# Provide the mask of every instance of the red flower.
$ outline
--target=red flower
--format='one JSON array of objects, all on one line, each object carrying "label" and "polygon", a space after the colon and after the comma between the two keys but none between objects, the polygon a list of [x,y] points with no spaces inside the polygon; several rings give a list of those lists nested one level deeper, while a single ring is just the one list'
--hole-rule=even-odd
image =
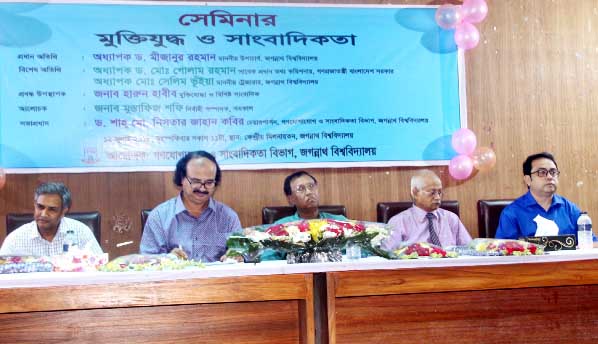
[{"label": "red flower", "polygon": [[298,229],[299,227],[300,232],[306,232],[310,231],[309,224],[307,221],[303,221],[298,224]]},{"label": "red flower", "polygon": [[283,224],[277,224],[279,225],[274,225],[270,227],[266,230],[266,234],[267,233],[274,236],[287,236],[289,235],[287,231],[285,229]]}]

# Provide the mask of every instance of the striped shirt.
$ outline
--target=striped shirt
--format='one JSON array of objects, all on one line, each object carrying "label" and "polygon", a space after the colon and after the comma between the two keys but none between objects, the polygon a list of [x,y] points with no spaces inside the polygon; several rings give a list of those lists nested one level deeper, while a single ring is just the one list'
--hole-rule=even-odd
[{"label": "striped shirt", "polygon": [[226,241],[231,234],[242,230],[241,224],[237,214],[229,207],[211,198],[207,207],[198,218],[191,215],[185,207],[180,195],[159,205],[150,212],[143,233],[140,245],[140,253],[145,254],[153,254],[168,253],[181,246],[190,259],[206,262],[218,261],[226,252]]},{"label": "striped shirt", "polygon": [[43,238],[39,232],[35,221],[23,225],[12,232],[6,237],[0,249],[0,255],[20,255],[43,256],[51,256],[63,253],[63,244],[66,236],[67,230],[73,230],[76,238],[77,245],[81,248],[85,248],[89,242],[89,247],[94,254],[103,254],[102,250],[90,228],[81,222],[64,216],[60,222],[58,230],[55,236],[51,242]]},{"label": "striped shirt", "polygon": [[[390,249],[395,249],[402,243],[408,244],[420,242],[430,242],[430,235],[428,227],[428,220],[426,217],[427,212],[415,205],[410,208],[392,217],[388,223],[392,229],[390,237],[383,243],[383,248]],[[471,237],[457,215],[440,207],[431,213],[435,215],[432,221],[436,232],[442,246],[465,245],[471,241]]]}]

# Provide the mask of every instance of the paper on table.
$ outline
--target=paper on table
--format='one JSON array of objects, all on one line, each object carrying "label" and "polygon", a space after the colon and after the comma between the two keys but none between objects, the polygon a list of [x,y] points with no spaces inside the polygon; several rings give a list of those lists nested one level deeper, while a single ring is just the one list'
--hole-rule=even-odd
[{"label": "paper on table", "polygon": [[534,219],[537,225],[537,229],[535,235],[536,236],[554,236],[558,235],[559,229],[557,225],[553,220],[547,219],[543,217],[538,214]]}]

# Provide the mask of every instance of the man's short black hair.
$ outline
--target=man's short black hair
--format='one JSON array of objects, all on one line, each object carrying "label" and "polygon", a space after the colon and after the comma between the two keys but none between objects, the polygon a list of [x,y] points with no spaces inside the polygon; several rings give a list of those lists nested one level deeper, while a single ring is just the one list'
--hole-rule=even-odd
[{"label": "man's short black hair", "polygon": [[552,154],[547,152],[540,152],[542,153],[538,153],[528,156],[526,159],[523,164],[523,175],[530,175],[531,177],[532,163],[533,161],[538,159],[545,158],[550,160],[554,163],[558,170],[558,166]]},{"label": "man's short black hair", "polygon": [[316,178],[312,176],[312,175],[305,171],[301,170],[293,173],[289,175],[285,178],[283,187],[285,195],[290,196],[292,195],[291,184],[292,181],[304,175],[309,176],[313,180],[316,185],[318,183],[317,182]]},{"label": "man's short black hair", "polygon": [[205,158],[211,161],[215,164],[216,168],[215,185],[218,186],[221,180],[221,170],[214,156],[206,151],[196,151],[188,153],[182,158],[177,162],[176,167],[173,178],[173,183],[181,188],[183,179],[187,176],[186,168],[189,161],[193,159],[200,158]]},{"label": "man's short black hair", "polygon": [[70,190],[62,183],[60,182],[49,182],[45,183],[39,184],[34,193],[34,201],[37,201],[37,198],[41,195],[57,195],[61,197],[62,203],[61,209],[67,208],[71,209],[72,201]]}]

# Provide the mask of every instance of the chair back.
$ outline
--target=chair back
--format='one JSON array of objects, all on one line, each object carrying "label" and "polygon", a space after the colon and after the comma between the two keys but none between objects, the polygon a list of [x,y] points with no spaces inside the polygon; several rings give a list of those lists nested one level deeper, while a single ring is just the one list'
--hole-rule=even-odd
[{"label": "chair back", "polygon": [[143,233],[144,227],[150,212],[153,210],[151,209],[142,209],[141,212],[141,233]]},{"label": "chair back", "polygon": [[[381,202],[377,204],[377,222],[383,223],[387,223],[393,216],[409,208],[413,205],[413,202],[409,201],[403,202]],[[452,212],[459,216],[459,202],[456,200],[443,200],[440,207],[444,209]]]},{"label": "chair back", "polygon": [[[92,231],[97,241],[101,244],[101,216],[99,212],[95,211],[96,212],[71,212],[66,214],[65,217],[77,220],[88,226]],[[6,221],[7,235],[19,227],[34,220],[34,215],[31,213],[8,213],[6,216]]]},{"label": "chair back", "polygon": [[[295,206],[269,206],[262,209],[262,224],[271,224],[282,218],[293,215],[296,211]],[[319,211],[322,212],[332,213],[333,214],[346,216],[346,207],[343,205],[319,205]]]},{"label": "chair back", "polygon": [[502,210],[514,200],[511,199],[499,199],[495,200],[479,200],[477,204],[478,218],[479,237],[484,238],[494,238],[495,236],[499,221]]}]

